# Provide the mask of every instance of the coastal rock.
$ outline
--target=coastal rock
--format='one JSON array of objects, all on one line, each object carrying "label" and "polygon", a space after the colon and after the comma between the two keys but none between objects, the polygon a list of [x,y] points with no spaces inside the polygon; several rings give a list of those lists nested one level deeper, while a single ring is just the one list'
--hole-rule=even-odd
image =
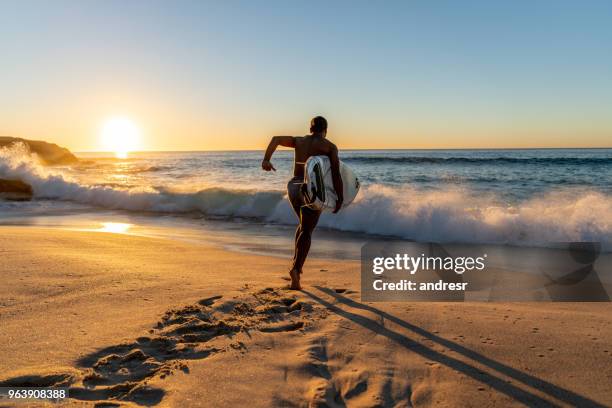
[{"label": "coastal rock", "polygon": [[8,146],[16,142],[21,142],[27,145],[32,152],[37,154],[42,163],[46,165],[69,164],[77,162],[78,158],[66,148],[59,146],[55,144],[42,141],[38,141],[19,138],[6,136],[0,136],[0,148],[3,147]]},{"label": "coastal rock", "polygon": [[30,185],[19,180],[0,179],[0,198],[13,201],[22,201],[31,200],[33,193],[32,188]]}]

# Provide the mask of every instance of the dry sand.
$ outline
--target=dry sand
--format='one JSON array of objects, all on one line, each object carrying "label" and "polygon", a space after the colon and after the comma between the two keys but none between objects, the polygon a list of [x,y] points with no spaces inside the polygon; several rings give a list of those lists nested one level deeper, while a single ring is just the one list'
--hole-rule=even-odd
[{"label": "dry sand", "polygon": [[355,262],[315,259],[307,261],[302,292],[286,291],[287,260],[225,251],[215,246],[97,232],[79,232],[28,227],[0,227],[0,380],[3,385],[68,386],[72,397],[62,404],[68,406],[130,406],[153,405],[162,407],[277,406],[515,406],[612,406],[612,309],[610,304],[581,303],[361,303],[359,292],[359,265]]}]

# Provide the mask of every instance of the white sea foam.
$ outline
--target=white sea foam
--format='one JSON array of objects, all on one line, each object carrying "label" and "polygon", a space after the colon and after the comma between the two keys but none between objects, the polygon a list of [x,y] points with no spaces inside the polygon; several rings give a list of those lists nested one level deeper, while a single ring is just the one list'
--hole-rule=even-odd
[{"label": "white sea foam", "polygon": [[570,241],[600,241],[608,251],[612,249],[612,198],[596,192],[586,192],[579,195],[565,192],[554,192],[539,198],[523,202],[518,207],[500,206],[493,197],[474,196],[464,190],[456,190],[421,192],[408,188],[392,188],[375,185],[365,189],[355,203],[337,215],[325,214],[320,224],[340,230],[366,232],[372,234],[391,235],[423,241],[444,242],[463,242],[502,243],[522,245],[544,245],[548,243]]},{"label": "white sea foam", "polygon": [[40,199],[52,199],[68,201],[111,209],[152,212],[183,213],[198,211],[208,215],[261,218],[271,214],[276,206],[283,199],[283,193],[279,191],[231,190],[218,187],[209,188],[192,193],[178,193],[151,188],[122,189],[100,186],[83,185],[58,170],[45,168],[39,164],[35,155],[30,155],[26,146],[20,144],[0,150],[0,178],[21,180],[32,186],[34,197]]},{"label": "white sea foam", "polygon": [[[364,186],[353,204],[336,215],[325,213],[321,218],[320,225],[336,230],[395,236],[422,241],[500,243],[523,245],[545,245],[549,243],[567,241],[600,241],[605,251],[612,251],[612,197],[593,191],[557,191],[525,201],[514,207],[500,205],[495,196],[474,196],[469,190],[451,189],[432,191],[421,191],[407,187],[402,188],[379,185]],[[25,146],[17,145],[0,150],[0,178],[18,179],[32,185],[35,198],[74,202],[103,208],[147,212],[181,213],[198,212],[211,216],[248,217],[271,223],[295,224],[295,217],[282,191],[241,190],[213,187],[194,192],[174,192],[158,188],[122,189],[81,184],[58,170],[50,170],[39,165],[35,156],[29,154]]]}]

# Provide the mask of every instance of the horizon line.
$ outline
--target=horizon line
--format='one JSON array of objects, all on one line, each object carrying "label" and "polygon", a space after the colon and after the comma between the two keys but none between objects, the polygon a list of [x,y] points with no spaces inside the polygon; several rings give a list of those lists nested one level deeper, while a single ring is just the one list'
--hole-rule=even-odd
[{"label": "horizon line", "polygon": [[[341,151],[417,151],[440,150],[601,150],[612,149],[612,146],[608,147],[506,147],[463,148],[354,148],[338,149]],[[202,152],[253,152],[266,151],[265,147],[260,149],[217,149],[173,150],[135,150],[127,153],[158,153],[162,152],[167,153],[179,153]],[[79,150],[72,153],[104,153],[115,154],[115,151],[89,150]],[[279,151],[288,151],[292,149],[288,148],[286,149],[279,149]]]}]

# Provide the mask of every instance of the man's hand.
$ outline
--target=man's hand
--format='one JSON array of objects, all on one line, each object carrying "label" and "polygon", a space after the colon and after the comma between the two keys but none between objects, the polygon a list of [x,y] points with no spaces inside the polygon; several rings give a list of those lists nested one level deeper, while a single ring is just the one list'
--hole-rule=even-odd
[{"label": "man's hand", "polygon": [[263,160],[261,165],[263,170],[266,171],[272,171],[270,170],[276,171],[276,170],[269,160]]},{"label": "man's hand", "polygon": [[341,198],[339,199],[337,199],[334,211],[333,212],[334,214],[338,213],[341,208],[343,203],[343,199]]}]

